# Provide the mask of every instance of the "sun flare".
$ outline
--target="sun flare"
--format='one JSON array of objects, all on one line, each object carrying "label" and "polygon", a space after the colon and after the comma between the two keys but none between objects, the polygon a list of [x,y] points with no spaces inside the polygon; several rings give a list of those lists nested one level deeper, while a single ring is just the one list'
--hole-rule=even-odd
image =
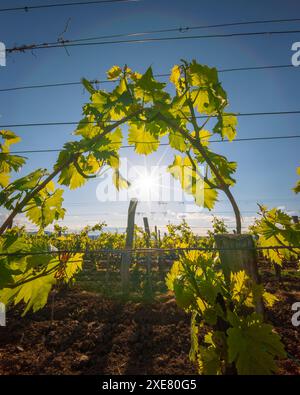
[{"label": "sun flare", "polygon": [[156,181],[154,176],[150,174],[144,174],[146,175],[141,175],[134,181],[134,185],[139,188],[145,190],[151,190],[156,185]]},{"label": "sun flare", "polygon": [[159,188],[160,184],[159,181],[159,176],[155,174],[152,172],[142,171],[144,172],[137,172],[135,179],[131,182],[131,187],[134,192],[140,200],[149,201],[151,201],[155,194],[159,192]]}]

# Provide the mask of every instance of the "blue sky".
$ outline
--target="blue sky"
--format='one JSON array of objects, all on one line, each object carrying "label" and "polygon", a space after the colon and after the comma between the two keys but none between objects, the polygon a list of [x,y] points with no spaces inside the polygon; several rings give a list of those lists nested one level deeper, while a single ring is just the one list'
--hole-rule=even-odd
[{"label": "blue sky", "polygon": [[[90,79],[106,79],[105,73],[112,65],[127,65],[142,73],[151,64],[155,73],[167,73],[180,59],[195,60],[219,69],[240,67],[291,64],[292,42],[300,41],[299,34],[173,41],[154,43],[121,44],[68,48],[69,56],[63,48],[37,50],[33,52],[11,54],[7,60],[7,67],[0,67],[0,78],[1,88],[48,83],[76,81],[83,77]],[[300,15],[300,4],[291,0],[283,2],[278,0],[254,1],[195,1],[142,0],[136,2],[54,8],[4,13],[0,13],[0,40],[8,47],[24,44],[56,41],[70,19],[68,28],[64,35],[64,39],[69,39],[170,28],[254,20],[296,18]],[[238,162],[237,183],[233,191],[240,205],[246,226],[257,211],[257,202],[280,207],[299,215],[299,199],[291,190],[297,179],[296,168],[300,163],[300,140],[296,139],[261,142],[216,143],[213,148],[230,159]],[[229,97],[231,112],[258,112],[300,110],[300,67],[281,69],[223,73],[219,77]],[[38,122],[78,121],[81,117],[81,107],[89,99],[81,86],[66,87],[0,92],[0,125]],[[68,212],[64,222],[73,229],[104,220],[111,227],[126,227],[127,202],[109,203],[97,201],[96,192],[98,180],[92,180],[83,188],[65,192],[65,206]],[[274,136],[300,134],[299,115],[239,117],[238,137]],[[73,126],[11,127],[23,140],[15,149],[44,149],[59,148],[72,137]],[[154,202],[139,204],[137,222],[142,225],[142,215],[148,215],[151,225],[163,226],[170,221],[177,224],[186,208],[180,203],[158,204]],[[189,35],[276,30],[300,30],[300,22],[289,23],[227,27],[188,32]],[[38,167],[51,168],[56,158],[56,153],[27,154],[28,160],[21,175]],[[194,212],[187,217],[189,223],[200,233],[208,226],[211,215],[207,210],[200,211],[195,205]],[[162,157],[161,164],[166,165],[171,162],[174,154],[170,148],[162,147],[146,159],[147,166],[155,165]],[[233,224],[231,209],[224,196],[220,196],[214,212]],[[9,1],[1,0],[1,8],[26,5],[54,3],[59,0]],[[135,165],[145,164],[145,158],[136,156],[132,149],[122,149],[122,156]],[[157,37],[176,35],[187,33],[153,35]],[[103,84],[102,88],[109,89],[109,84]]]}]

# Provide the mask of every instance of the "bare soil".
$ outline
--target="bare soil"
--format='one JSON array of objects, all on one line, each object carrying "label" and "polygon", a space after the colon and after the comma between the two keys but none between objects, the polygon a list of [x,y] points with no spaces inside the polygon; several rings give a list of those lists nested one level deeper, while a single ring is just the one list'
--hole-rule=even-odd
[{"label": "bare soil", "polygon": [[[189,317],[177,307],[171,295],[165,294],[158,300],[152,303],[132,302],[106,298],[96,293],[75,289],[63,291],[56,295],[54,301],[50,298],[47,306],[37,313],[21,318],[18,309],[11,310],[8,314],[7,327],[0,327],[0,375],[39,374],[61,375],[66,374],[76,375],[127,374],[197,374],[196,370],[189,361],[188,356],[190,344],[189,331]],[[300,374],[300,328],[291,325],[291,305],[300,299],[300,278],[285,274],[281,283],[276,282],[272,273],[266,272],[263,276],[264,283],[268,291],[274,292],[281,300],[266,315],[281,336],[290,357],[280,362],[278,374]]]}]

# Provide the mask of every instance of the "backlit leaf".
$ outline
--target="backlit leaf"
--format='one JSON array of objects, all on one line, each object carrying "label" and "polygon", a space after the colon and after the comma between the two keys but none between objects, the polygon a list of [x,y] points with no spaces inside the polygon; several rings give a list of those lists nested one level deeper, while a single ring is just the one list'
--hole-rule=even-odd
[{"label": "backlit leaf", "polygon": [[227,330],[228,338],[228,347],[229,363],[234,361],[239,375],[267,375],[276,372],[275,357],[285,357],[285,351],[278,335],[272,331],[272,326],[261,322],[261,321],[254,312],[252,315],[244,319],[240,319],[238,325]]},{"label": "backlit leaf", "polygon": [[217,133],[221,135],[224,140],[225,136],[230,141],[231,141],[235,138],[236,134],[237,118],[234,114],[224,113],[219,116],[218,121],[214,128],[214,132]]},{"label": "backlit leaf", "polygon": [[121,74],[122,73],[122,69],[118,66],[114,66],[109,69],[111,70],[108,70],[107,75],[108,79],[111,80],[117,79]]},{"label": "backlit leaf", "polygon": [[128,140],[129,144],[135,146],[135,153],[147,155],[157,150],[159,146],[159,141],[157,137],[156,137],[147,130],[145,125],[143,123],[139,126],[135,124],[130,124],[128,134]]}]

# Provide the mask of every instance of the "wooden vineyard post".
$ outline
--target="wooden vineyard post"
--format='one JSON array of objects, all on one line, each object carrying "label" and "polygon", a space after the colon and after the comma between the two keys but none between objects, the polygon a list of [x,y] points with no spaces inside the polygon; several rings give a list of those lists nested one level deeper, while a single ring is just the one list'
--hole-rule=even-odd
[{"label": "wooden vineyard post", "polygon": [[[251,235],[243,234],[216,234],[214,237],[217,248],[220,249],[219,254],[220,254],[221,266],[226,281],[230,281],[230,274],[233,272],[237,272],[244,269],[245,271],[255,284],[259,284],[260,280],[257,263],[257,256],[254,241]],[[264,316],[264,305],[262,299],[257,301],[255,308],[256,312]]]},{"label": "wooden vineyard post", "polygon": [[[135,214],[138,201],[137,199],[131,199],[128,210],[127,226],[126,231],[126,235],[125,250],[131,250],[133,247],[134,234]],[[127,294],[129,290],[129,272],[131,257],[130,251],[122,253],[121,266],[121,280],[122,290],[123,294]]]},{"label": "wooden vineyard post", "polygon": [[155,236],[155,245],[157,249],[158,247],[158,229],[156,225],[155,226],[154,230]]},{"label": "wooden vineyard post", "polygon": [[147,236],[147,242],[146,240],[147,247],[150,247],[150,237],[151,237],[149,224],[148,219],[147,217],[143,217],[144,229]]},{"label": "wooden vineyard post", "polygon": [[[158,268],[159,274],[161,279],[164,280],[165,275],[164,277],[163,264],[163,259],[161,251],[158,254]],[[161,232],[158,228],[157,235],[157,248],[161,249]]]},{"label": "wooden vineyard post", "polygon": [[[152,295],[152,288],[151,269],[152,261],[151,254],[150,256],[147,252],[146,258],[146,262],[147,278],[147,287],[150,295]],[[147,217],[143,217],[144,229],[145,229],[146,237],[146,247],[149,248],[150,248],[150,244],[151,236],[149,224],[148,219]]]}]

